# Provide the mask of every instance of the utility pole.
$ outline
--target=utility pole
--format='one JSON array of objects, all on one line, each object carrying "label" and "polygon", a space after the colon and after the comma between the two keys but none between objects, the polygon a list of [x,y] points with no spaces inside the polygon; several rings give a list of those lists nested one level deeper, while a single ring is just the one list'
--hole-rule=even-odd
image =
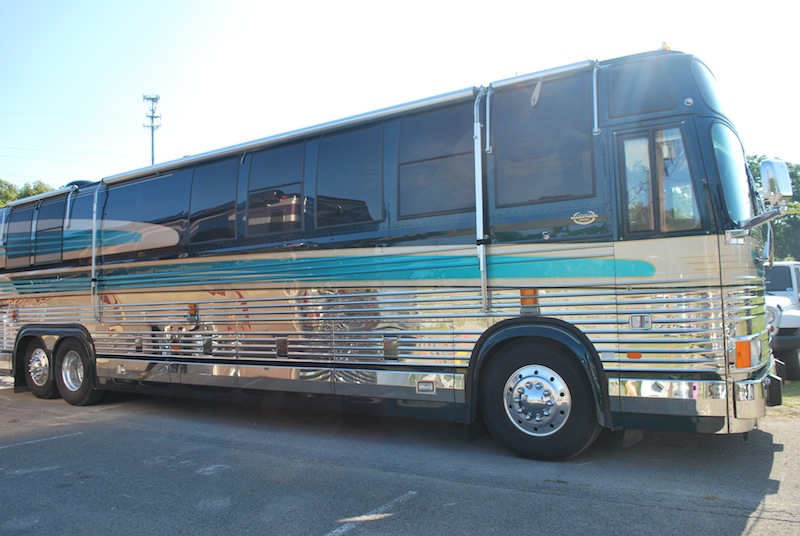
[{"label": "utility pole", "polygon": [[159,101],[160,97],[159,95],[143,95],[143,102],[149,102],[149,113],[145,116],[150,119],[150,124],[143,124],[144,127],[151,129],[151,165],[154,165],[154,133],[162,124],[155,124],[155,120],[161,118],[161,116],[155,114],[156,107]]}]

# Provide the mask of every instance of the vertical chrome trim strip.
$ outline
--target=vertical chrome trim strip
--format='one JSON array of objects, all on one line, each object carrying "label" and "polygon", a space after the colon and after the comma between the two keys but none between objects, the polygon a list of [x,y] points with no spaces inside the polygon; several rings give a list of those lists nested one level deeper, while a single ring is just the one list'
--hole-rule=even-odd
[{"label": "vertical chrome trim strip", "polygon": [[486,91],[486,143],[485,150],[486,154],[491,154],[493,150],[491,139],[492,134],[491,123],[491,102],[494,89],[491,83]]},{"label": "vertical chrome trim strip", "polygon": [[[484,198],[483,191],[481,131],[480,108],[481,99],[486,95],[486,89],[482,85],[477,91],[474,106],[474,117],[473,132],[474,150],[476,217],[476,235],[477,253],[481,278],[481,297],[482,309],[485,313],[489,310],[488,291],[488,282],[486,270],[486,258],[485,243],[486,237],[484,233],[485,226],[484,217]],[[487,131],[487,140],[490,135]]]},{"label": "vertical chrome trim strip", "polygon": [[73,184],[67,196],[66,203],[66,213],[64,219],[64,229],[68,229],[71,227],[72,205],[73,198],[77,195],[79,188],[77,185]]},{"label": "vertical chrome trim strip", "polygon": [[92,214],[92,231],[91,276],[91,294],[92,308],[94,316],[97,322],[101,320],[101,314],[98,297],[97,286],[97,251],[98,211],[98,203],[99,191],[103,183],[102,183],[95,189],[94,194]]},{"label": "vertical chrome trim strip", "polygon": [[597,82],[599,66],[599,62],[595,61],[593,69],[593,112],[594,118],[593,135],[596,136],[600,134],[599,123],[599,116],[598,95]]}]

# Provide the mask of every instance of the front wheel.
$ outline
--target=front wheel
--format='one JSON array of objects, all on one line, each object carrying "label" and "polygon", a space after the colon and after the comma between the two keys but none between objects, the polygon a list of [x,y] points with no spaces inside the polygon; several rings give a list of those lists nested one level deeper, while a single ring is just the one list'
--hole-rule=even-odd
[{"label": "front wheel", "polygon": [[42,342],[35,340],[30,342],[25,352],[24,363],[24,369],[26,382],[28,387],[32,394],[38,398],[47,399],[57,398],[59,394],[55,378],[55,368],[52,361],[51,356],[47,351]]},{"label": "front wheel", "polygon": [[498,442],[520,456],[542,460],[559,460],[574,457],[592,444],[600,429],[595,412],[593,391],[582,366],[572,355],[545,344],[525,341],[514,343],[492,358],[481,384],[481,404],[486,425]]},{"label": "front wheel", "polygon": [[58,348],[56,355],[56,364],[58,388],[63,399],[71,405],[80,406],[91,405],[100,401],[104,393],[96,390],[92,384],[93,372],[92,363],[84,346],[76,341],[72,340],[66,342]]}]

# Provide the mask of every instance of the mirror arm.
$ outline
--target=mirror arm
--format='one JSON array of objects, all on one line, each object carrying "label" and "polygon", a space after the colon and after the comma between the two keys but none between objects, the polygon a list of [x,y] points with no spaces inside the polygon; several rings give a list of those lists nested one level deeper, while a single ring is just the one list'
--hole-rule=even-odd
[{"label": "mirror arm", "polygon": [[740,229],[747,230],[755,228],[765,224],[772,220],[782,216],[787,212],[787,208],[783,206],[774,208],[750,219],[739,222]]}]

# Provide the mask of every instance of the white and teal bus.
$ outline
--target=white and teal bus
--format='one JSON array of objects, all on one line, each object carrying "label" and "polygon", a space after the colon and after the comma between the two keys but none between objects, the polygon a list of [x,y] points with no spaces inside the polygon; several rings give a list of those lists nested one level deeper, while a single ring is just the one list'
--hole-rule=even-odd
[{"label": "white and teal bus", "polygon": [[775,196],[765,203],[749,172],[741,143],[717,96],[713,74],[700,60],[686,53],[661,51],[603,61],[587,61],[456,92],[106,178],[12,203],[0,213],[0,299],[3,315],[0,370],[13,375],[16,390],[77,405],[95,404],[106,391],[288,393],[336,405],[475,424],[483,421],[498,441],[519,455],[540,459],[566,459],[588,448],[601,428],[688,430],[721,434],[748,432],[782,396],[780,380],[769,374],[772,365],[765,314],[763,268],[768,252],[768,220],[781,213]]}]

